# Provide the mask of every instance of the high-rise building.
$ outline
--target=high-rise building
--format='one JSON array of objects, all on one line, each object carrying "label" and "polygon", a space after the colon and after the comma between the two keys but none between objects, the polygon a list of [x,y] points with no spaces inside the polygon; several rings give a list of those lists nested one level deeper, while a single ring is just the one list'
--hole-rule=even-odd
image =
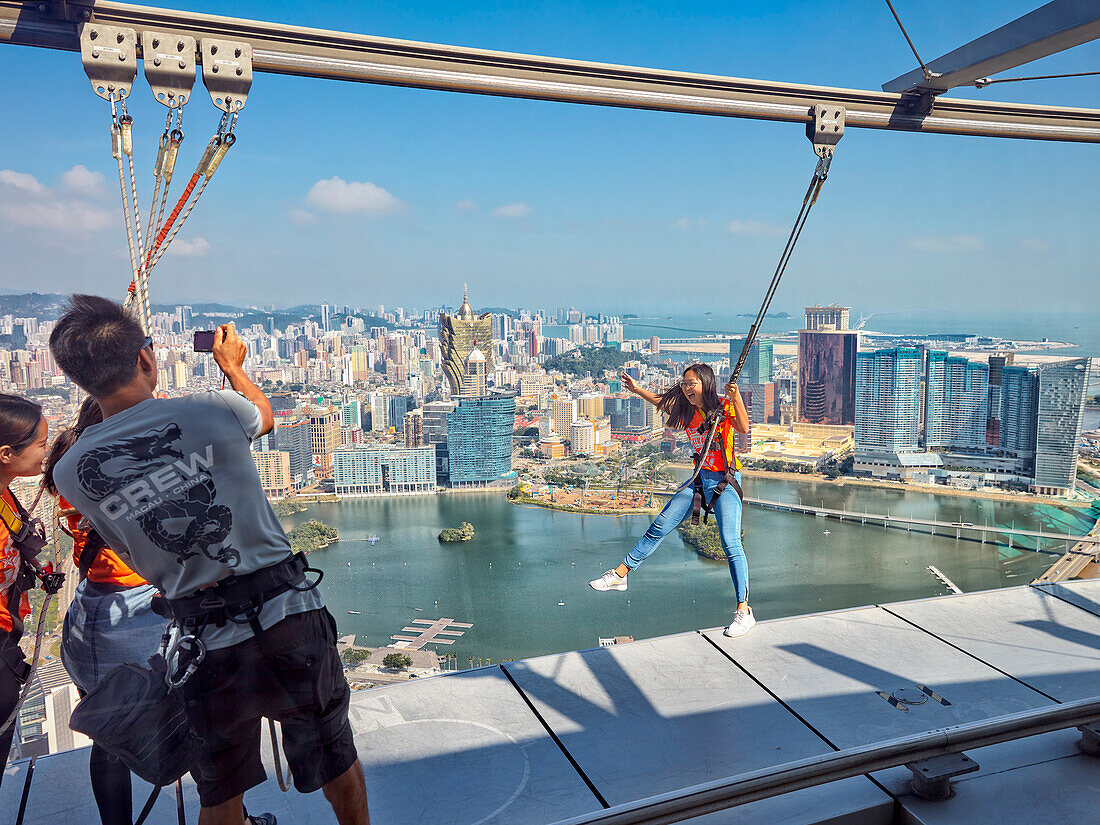
[{"label": "high-rise building", "polygon": [[478,349],[485,360],[481,373],[483,377],[493,370],[492,355],[492,313],[476,315],[469,303],[464,286],[464,298],[458,312],[453,316],[441,311],[439,317],[439,330],[442,349],[442,364],[452,395],[470,394],[468,371],[468,360],[473,350]]},{"label": "high-rise building", "polygon": [[476,347],[467,356],[462,386],[462,395],[484,395],[487,391],[487,358],[480,348]]},{"label": "high-rise building", "polygon": [[888,454],[909,453],[918,451],[920,394],[922,365],[920,352],[916,348],[900,347],[893,349],[857,353],[856,402],[854,432],[855,448],[858,453],[883,453]]},{"label": "high-rise building", "polygon": [[596,451],[596,431],[592,420],[585,418],[580,418],[572,423],[570,431],[571,452],[576,455],[594,455]]},{"label": "high-rise building", "polygon": [[413,410],[405,414],[404,421],[404,443],[407,448],[419,447],[424,445],[423,428],[423,414],[422,410]]},{"label": "high-rise building", "polygon": [[[773,380],[773,354],[774,346],[772,341],[768,339],[757,339],[749,349],[746,362],[738,379],[739,383],[750,384],[767,384]],[[742,342],[731,340],[730,345],[730,358],[731,370],[739,358]]]},{"label": "high-rise building", "polygon": [[838,425],[853,425],[855,416],[855,376],[859,334],[855,331],[807,330],[799,330],[798,359],[798,386],[797,390],[798,420],[803,423]]},{"label": "high-rise building", "polygon": [[404,429],[404,418],[408,408],[408,398],[404,395],[394,395],[387,398],[387,419],[394,428],[396,432],[403,433]]},{"label": "high-rise building", "polygon": [[1036,371],[1023,366],[1004,365],[1000,372],[1000,406],[999,449],[1002,453],[1014,455],[1026,462],[1027,466],[1033,466],[1036,447],[1038,398],[1038,375]]},{"label": "high-rise building", "polygon": [[762,384],[739,382],[739,388],[743,394],[747,391],[752,393],[752,405],[753,421],[760,423],[777,423],[780,415],[780,403],[778,391],[778,385],[774,381]]},{"label": "high-rise building", "polygon": [[267,442],[266,449],[285,452],[289,455],[289,472],[292,486],[299,489],[312,481],[313,454],[310,424],[306,419],[294,417],[277,417],[275,429],[265,437]]},{"label": "high-rise building", "polygon": [[358,399],[354,399],[341,405],[341,425],[345,428],[351,428],[355,427],[362,428],[363,423],[362,418],[362,408]]},{"label": "high-rise building", "polygon": [[341,425],[340,408],[330,404],[327,409],[315,408],[309,408],[308,413],[310,428],[311,446],[315,463],[319,465],[325,475],[330,475],[332,468],[332,454],[340,445],[340,433]]},{"label": "high-rise building", "polygon": [[566,440],[570,437],[572,424],[578,417],[577,400],[567,397],[553,398],[551,404],[552,428],[554,433]]},{"label": "high-rise building", "polygon": [[988,364],[969,360],[963,357],[949,356],[944,351],[930,350],[927,356],[928,361],[925,384],[924,418],[925,426],[925,447],[930,451],[984,451],[987,443],[986,439],[988,410]]},{"label": "high-rise building", "polygon": [[986,442],[990,447],[998,447],[1000,443],[1001,415],[1001,384],[1003,367],[1012,365],[1014,361],[1014,352],[991,354],[988,359],[989,371],[989,394]]},{"label": "high-rise building", "polygon": [[512,476],[512,438],[516,409],[514,392],[479,396],[457,396],[454,410],[449,414],[447,443],[449,459],[450,486],[480,486]]},{"label": "high-rise building", "polygon": [[331,317],[332,313],[332,307],[327,304],[321,304],[321,327],[324,332],[330,332],[332,328],[332,321]]},{"label": "high-rise building", "polygon": [[831,306],[817,306],[805,308],[805,329],[813,331],[822,330],[845,331],[849,329],[849,307]]},{"label": "high-rise building", "polygon": [[1090,358],[1078,358],[1039,366],[1038,371],[1038,400],[1034,490],[1044,494],[1064,494],[1072,490],[1076,482],[1078,448],[1091,363]]},{"label": "high-rise building", "polygon": [[334,491],[337,495],[348,496],[434,492],[436,485],[434,450],[430,447],[410,448],[387,447],[370,449],[354,448],[337,450],[333,456]]},{"label": "high-rise building", "polygon": [[438,486],[447,486],[449,482],[449,471],[448,420],[456,405],[454,401],[438,401],[425,403],[422,408],[423,442],[425,446],[431,445],[435,448],[437,481]]},{"label": "high-rise building", "polygon": [[283,451],[264,451],[252,453],[265,495],[275,498],[285,497],[293,487],[290,469],[290,454]]}]

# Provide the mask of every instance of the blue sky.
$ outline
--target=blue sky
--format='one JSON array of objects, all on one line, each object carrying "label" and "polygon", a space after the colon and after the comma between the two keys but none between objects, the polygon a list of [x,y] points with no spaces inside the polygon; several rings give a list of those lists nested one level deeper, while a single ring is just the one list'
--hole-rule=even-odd
[{"label": "blue sky", "polygon": [[[457,302],[465,280],[475,305],[576,306],[593,310],[745,311],[758,302],[814,165],[811,148],[798,125],[623,110],[258,75],[238,127],[238,141],[150,285],[154,302],[223,301],[252,304],[320,302],[416,307]],[[838,151],[829,180],[774,304],[777,310],[836,300],[866,311],[949,308],[1078,310],[1100,305],[1096,199],[1100,146],[849,130]],[[916,63],[882,0],[838,2],[698,3],[394,3],[180,2],[175,7],[431,42],[747,77],[873,89]],[[0,46],[0,106],[0,288],[121,294],[130,277],[105,102],[93,95],[76,54]],[[904,0],[896,5],[926,61],[1030,10],[1037,2],[975,0],[967,4]],[[953,96],[1089,107],[1100,104],[1100,77],[960,89]],[[140,74],[133,101],[142,212],[152,194],[151,166],[164,116]],[[200,82],[186,113],[181,169],[192,166],[218,120]],[[1100,70],[1100,43],[1091,43],[1009,75]]]}]

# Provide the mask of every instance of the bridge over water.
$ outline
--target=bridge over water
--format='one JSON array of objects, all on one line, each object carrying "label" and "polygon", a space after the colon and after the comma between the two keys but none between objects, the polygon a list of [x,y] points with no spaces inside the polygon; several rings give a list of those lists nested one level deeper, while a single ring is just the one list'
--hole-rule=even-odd
[{"label": "bridge over water", "polygon": [[[884,527],[910,530],[924,528],[932,535],[954,533],[956,538],[977,537],[983,544],[990,540],[1013,546],[1013,537],[1027,537],[1036,539],[1036,550],[1040,552],[1054,552],[1042,549],[1042,541],[1065,542],[1067,552],[1073,544],[1091,545],[1094,549],[1100,544],[1100,535],[1093,534],[1081,535],[1020,529],[988,524],[977,524],[966,522],[951,522],[902,516],[891,514],[877,514],[828,508],[822,506],[746,497],[745,504],[771,509],[799,513],[844,521],[858,521],[863,524],[880,524]],[[996,541],[998,536],[1005,536],[1007,541]]]}]

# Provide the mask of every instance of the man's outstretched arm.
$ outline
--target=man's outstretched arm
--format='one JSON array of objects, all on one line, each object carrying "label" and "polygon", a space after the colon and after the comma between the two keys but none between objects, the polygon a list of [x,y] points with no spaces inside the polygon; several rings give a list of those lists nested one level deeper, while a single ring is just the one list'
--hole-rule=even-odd
[{"label": "man's outstretched arm", "polygon": [[267,434],[274,429],[274,421],[271,405],[265,394],[249,379],[243,369],[243,364],[248,348],[235,332],[234,323],[222,324],[214,336],[213,355],[215,360],[233,389],[240,393],[257,407],[261,415],[262,427],[257,436]]}]

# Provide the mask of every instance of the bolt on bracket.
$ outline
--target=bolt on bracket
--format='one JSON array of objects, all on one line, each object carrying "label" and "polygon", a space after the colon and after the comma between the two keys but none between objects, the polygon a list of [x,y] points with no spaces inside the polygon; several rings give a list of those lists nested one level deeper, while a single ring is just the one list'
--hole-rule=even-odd
[{"label": "bolt on bracket", "polygon": [[227,113],[235,113],[243,109],[252,80],[252,50],[250,44],[203,37],[200,42],[203,80],[215,106]]},{"label": "bolt on bracket", "polygon": [[845,107],[833,104],[815,104],[810,111],[810,120],[807,124],[806,131],[807,137],[813,142],[815,152],[821,157],[833,154],[836,145],[843,136],[846,111]]},{"label": "bolt on bracket", "polygon": [[79,36],[82,64],[96,94],[105,100],[126,98],[130,94],[137,71],[137,33],[132,29],[84,22],[80,27]]},{"label": "bolt on bracket", "polygon": [[1100,756],[1100,723],[1096,723],[1089,725],[1083,725],[1076,729],[1081,732],[1082,736],[1078,743],[1079,749],[1085,754],[1093,756]]},{"label": "bolt on bracket", "polygon": [[142,49],[145,75],[156,100],[160,103],[171,108],[184,105],[189,99],[196,77],[196,40],[191,36],[154,32],[146,30],[142,32]]},{"label": "bolt on bracket", "polygon": [[953,753],[905,764],[913,775],[910,785],[916,795],[927,800],[943,800],[951,797],[953,792],[950,781],[952,777],[980,770],[980,765],[962,753]]}]

